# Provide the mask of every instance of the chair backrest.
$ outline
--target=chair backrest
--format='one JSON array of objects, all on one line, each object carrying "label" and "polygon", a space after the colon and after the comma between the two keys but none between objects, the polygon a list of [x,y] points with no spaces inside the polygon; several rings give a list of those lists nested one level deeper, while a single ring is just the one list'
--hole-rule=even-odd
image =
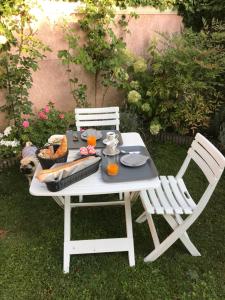
[{"label": "chair backrest", "polygon": [[193,214],[188,217],[185,221],[185,226],[191,225],[198,217],[200,215],[207,204],[216,187],[223,172],[225,165],[225,158],[217,148],[209,141],[202,135],[198,133],[195,137],[194,141],[192,143],[190,148],[189,148],[187,156],[176,177],[177,179],[182,178],[191,160],[192,159],[200,168],[208,180],[209,184],[196,206],[193,212]]},{"label": "chair backrest", "polygon": [[176,177],[179,178],[183,176],[192,158],[202,171],[206,177],[210,185],[216,185],[218,182],[223,172],[225,165],[225,158],[217,148],[209,141],[205,137],[199,133],[197,133],[194,140],[189,148],[187,156]]},{"label": "chair backrest", "polygon": [[111,126],[115,126],[117,131],[118,129],[119,131],[119,107],[106,107],[102,108],[76,108],[75,111],[75,118],[77,130],[79,131],[81,127],[86,127]]}]

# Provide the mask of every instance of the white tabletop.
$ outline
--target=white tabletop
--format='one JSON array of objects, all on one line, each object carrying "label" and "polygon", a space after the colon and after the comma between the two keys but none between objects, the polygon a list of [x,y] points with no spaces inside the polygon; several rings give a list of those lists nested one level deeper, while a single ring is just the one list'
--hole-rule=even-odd
[{"label": "white tabletop", "polygon": [[[141,180],[125,182],[111,183],[107,183],[102,180],[101,170],[100,169],[95,173],[80,181],[73,184],[62,190],[58,192],[49,192],[45,184],[38,181],[35,176],[38,171],[40,171],[41,167],[39,164],[31,183],[30,190],[30,194],[37,196],[73,196],[86,195],[109,194],[123,192],[128,192],[146,190],[146,189],[158,187],[160,183],[158,177],[150,180]],[[141,137],[138,133],[122,133],[123,146],[144,146],[144,143]],[[68,161],[72,161],[76,154],[78,150],[70,150],[68,158]]]}]

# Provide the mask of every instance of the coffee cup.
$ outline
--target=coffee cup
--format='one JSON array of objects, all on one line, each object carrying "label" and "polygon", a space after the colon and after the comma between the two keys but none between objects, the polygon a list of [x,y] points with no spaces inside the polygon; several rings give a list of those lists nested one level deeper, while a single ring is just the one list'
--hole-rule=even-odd
[{"label": "coffee cup", "polygon": [[115,132],[107,132],[106,137],[108,141],[112,141],[115,140],[118,136]]}]

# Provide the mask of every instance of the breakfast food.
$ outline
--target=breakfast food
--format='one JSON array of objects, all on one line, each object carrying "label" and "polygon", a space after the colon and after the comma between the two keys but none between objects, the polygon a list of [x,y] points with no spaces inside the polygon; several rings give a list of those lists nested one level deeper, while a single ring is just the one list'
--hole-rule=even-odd
[{"label": "breakfast food", "polygon": [[83,157],[84,156],[86,155],[87,157],[88,153],[88,149],[85,147],[81,147],[80,149],[80,153]]},{"label": "breakfast food", "polygon": [[94,147],[94,146],[89,145],[87,146],[88,154],[93,155],[97,154],[96,153],[96,151]]},{"label": "breakfast food", "polygon": [[38,157],[45,159],[51,159],[53,160],[63,156],[64,155],[65,155],[68,149],[67,143],[67,139],[66,136],[63,136],[63,138],[61,138],[61,142],[59,147],[58,148],[54,154],[54,149],[52,145],[51,145],[46,148],[40,149],[39,154],[38,152]]},{"label": "breakfast food", "polygon": [[94,146],[89,145],[86,147],[81,147],[80,150],[80,154],[83,156],[92,155],[96,155],[96,151]]},{"label": "breakfast food", "polygon": [[54,166],[50,169],[45,170],[41,170],[36,176],[37,179],[42,182],[47,182],[58,181],[79,171],[96,162],[100,160],[102,158],[98,157],[88,156],[89,157],[79,159],[79,160],[74,161],[58,166],[54,167]]},{"label": "breakfast food", "polygon": [[51,159],[53,157],[54,153],[53,151],[52,153],[52,149],[51,147],[44,149],[43,150],[42,148],[38,154],[39,157],[45,159]]},{"label": "breakfast food", "polygon": [[48,140],[48,142],[49,144],[60,145],[62,138],[63,140],[64,135],[52,135]]},{"label": "breakfast food", "polygon": [[64,136],[59,147],[56,151],[54,155],[53,156],[54,159],[62,156],[66,153],[68,149],[67,140],[66,136]]}]

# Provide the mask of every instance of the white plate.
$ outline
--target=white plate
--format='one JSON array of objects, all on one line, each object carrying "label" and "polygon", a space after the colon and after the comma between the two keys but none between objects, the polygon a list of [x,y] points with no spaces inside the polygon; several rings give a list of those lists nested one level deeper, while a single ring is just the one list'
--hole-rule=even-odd
[{"label": "white plate", "polygon": [[149,158],[150,157],[141,154],[137,154],[133,153],[134,154],[129,154],[125,155],[120,158],[120,161],[123,165],[131,167],[137,167],[141,166],[145,164]]},{"label": "white plate", "polygon": [[88,135],[91,135],[96,136],[96,140],[98,140],[102,138],[102,134],[101,131],[100,131],[93,129],[89,129],[85,130],[85,131],[81,133],[81,137],[83,140],[87,140]]}]

